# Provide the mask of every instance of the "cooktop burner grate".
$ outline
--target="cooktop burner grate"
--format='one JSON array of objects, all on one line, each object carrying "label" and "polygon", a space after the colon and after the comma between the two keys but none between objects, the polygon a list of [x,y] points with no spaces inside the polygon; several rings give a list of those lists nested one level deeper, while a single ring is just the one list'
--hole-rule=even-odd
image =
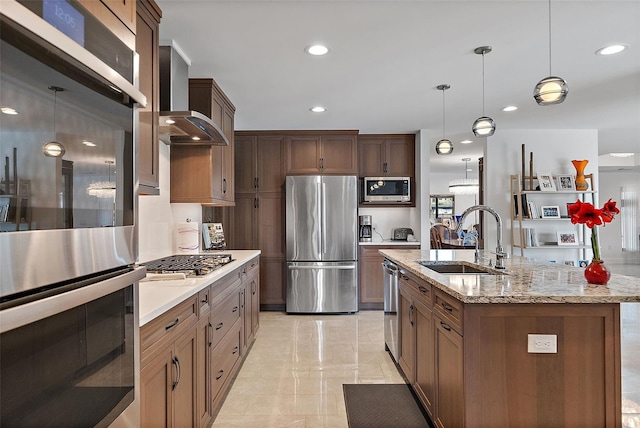
[{"label": "cooktop burner grate", "polygon": [[231,254],[199,254],[197,255],[174,255],[146,262],[140,264],[147,267],[147,273],[159,273],[182,272],[190,276],[200,276],[205,275],[233,261]]}]

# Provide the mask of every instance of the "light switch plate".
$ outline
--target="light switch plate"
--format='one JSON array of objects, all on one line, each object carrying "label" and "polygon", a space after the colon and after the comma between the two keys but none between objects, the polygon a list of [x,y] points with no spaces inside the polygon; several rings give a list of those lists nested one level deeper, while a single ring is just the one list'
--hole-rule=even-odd
[{"label": "light switch plate", "polygon": [[528,334],[528,353],[557,353],[557,335]]}]

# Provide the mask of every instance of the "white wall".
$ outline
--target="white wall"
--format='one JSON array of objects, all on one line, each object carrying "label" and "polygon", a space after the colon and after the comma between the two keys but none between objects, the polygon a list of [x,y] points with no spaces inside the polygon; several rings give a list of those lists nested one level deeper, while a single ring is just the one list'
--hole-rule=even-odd
[{"label": "white wall", "polygon": [[170,153],[170,147],[161,142],[159,151],[160,195],[145,195],[139,197],[138,223],[139,227],[139,261],[144,262],[176,253],[175,223],[184,221],[188,218],[200,224],[202,212],[201,204],[170,204],[170,167],[169,163]]},{"label": "white wall", "polygon": [[[459,173],[434,173],[430,174],[430,194],[452,194],[449,190],[449,183],[453,180],[464,178],[464,168],[461,168]],[[469,207],[478,203],[478,195],[460,194],[454,195],[455,205],[454,215],[461,215],[464,210]],[[478,222],[475,218],[475,215],[471,215],[464,221],[464,228],[466,229]],[[477,173],[477,166],[472,174],[468,174],[468,179],[478,178]],[[477,160],[474,164],[477,165]]]},{"label": "white wall", "polygon": [[[501,130],[487,140],[485,163],[485,203],[495,209],[502,216],[503,226],[503,246],[507,252],[511,252],[511,236],[510,211],[512,202],[509,175],[521,173],[521,145],[525,143],[526,174],[529,174],[529,153],[534,152],[534,173],[545,172],[553,174],[575,174],[575,169],[571,163],[573,159],[589,159],[585,174],[594,173],[594,184],[597,190],[598,182],[598,139],[596,130]],[[556,259],[560,262],[564,260],[577,260],[579,255],[577,250],[566,250],[535,249],[526,251],[525,255],[540,260]],[[496,249],[496,222],[491,215],[485,215],[485,249]],[[560,205],[560,203],[552,203],[548,205]],[[551,229],[558,229],[557,225]],[[574,227],[568,223],[569,228]],[[534,227],[539,228],[538,223]]]}]

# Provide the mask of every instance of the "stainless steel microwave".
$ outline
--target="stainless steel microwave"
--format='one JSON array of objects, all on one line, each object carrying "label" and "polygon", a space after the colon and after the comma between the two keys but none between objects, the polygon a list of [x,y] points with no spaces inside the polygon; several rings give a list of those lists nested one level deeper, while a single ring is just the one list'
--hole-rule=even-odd
[{"label": "stainless steel microwave", "polygon": [[411,201],[410,181],[410,177],[365,177],[363,180],[363,186],[362,193],[364,202],[384,202],[388,203],[397,202],[405,203]]}]

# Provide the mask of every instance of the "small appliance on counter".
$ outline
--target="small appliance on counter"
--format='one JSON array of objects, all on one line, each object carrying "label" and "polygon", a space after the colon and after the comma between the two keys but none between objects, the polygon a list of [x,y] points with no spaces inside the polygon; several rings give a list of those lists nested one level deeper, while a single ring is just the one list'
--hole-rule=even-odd
[{"label": "small appliance on counter", "polygon": [[413,230],[410,228],[396,228],[392,230],[392,240],[397,241],[407,241],[409,235],[413,236]]},{"label": "small appliance on counter", "polygon": [[360,215],[359,218],[359,242],[372,242],[372,219],[371,215]]}]

